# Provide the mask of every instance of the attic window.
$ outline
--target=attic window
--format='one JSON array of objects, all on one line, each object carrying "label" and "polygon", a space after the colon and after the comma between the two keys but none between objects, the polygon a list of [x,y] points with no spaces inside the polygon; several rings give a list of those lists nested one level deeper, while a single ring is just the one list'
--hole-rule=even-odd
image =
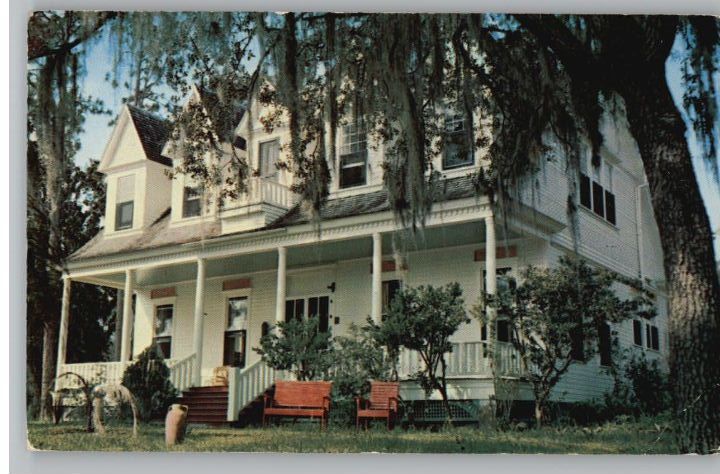
[{"label": "attic window", "polygon": [[133,228],[134,201],[134,175],[119,177],[117,181],[116,200],[115,230],[121,230]]},{"label": "attic window", "polygon": [[278,139],[260,143],[259,147],[260,163],[260,175],[264,178],[273,178],[277,177],[277,164],[279,157],[280,143]]},{"label": "attic window", "polygon": [[202,208],[201,203],[201,193],[196,187],[184,186],[183,205],[183,218],[193,217],[201,215]]}]

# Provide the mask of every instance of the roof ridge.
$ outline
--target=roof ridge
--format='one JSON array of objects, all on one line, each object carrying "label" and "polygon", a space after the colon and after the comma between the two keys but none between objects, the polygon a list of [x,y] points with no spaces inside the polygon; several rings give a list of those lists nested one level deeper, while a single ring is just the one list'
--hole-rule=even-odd
[{"label": "roof ridge", "polygon": [[132,111],[141,113],[147,117],[163,122],[165,124],[169,124],[170,120],[163,117],[138,106],[130,103],[124,104]]}]

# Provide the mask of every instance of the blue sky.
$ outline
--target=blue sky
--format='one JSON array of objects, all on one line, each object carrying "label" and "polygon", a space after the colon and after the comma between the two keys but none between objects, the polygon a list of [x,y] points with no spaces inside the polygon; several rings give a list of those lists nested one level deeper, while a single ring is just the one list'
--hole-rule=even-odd
[{"label": "blue sky", "polygon": [[[122,99],[127,92],[120,88],[114,88],[105,79],[106,74],[113,71],[113,48],[106,36],[91,46],[86,62],[87,74],[83,85],[85,94],[100,98],[104,101],[106,108],[112,111],[113,117],[121,110]],[[720,187],[715,183],[707,166],[700,158],[699,148],[690,131],[688,133],[691,153],[693,154],[695,171],[711,222],[712,228],[715,232],[715,246],[716,256],[720,257]],[[76,157],[76,164],[83,165],[91,159],[100,159],[113,130],[108,124],[112,117],[104,116],[87,116],[85,124],[85,130],[81,137],[81,148]],[[676,103],[681,103],[682,92],[679,54],[672,54],[667,64],[668,81]],[[126,75],[126,70],[120,67],[119,72]],[[676,42],[676,51],[680,43]]]}]

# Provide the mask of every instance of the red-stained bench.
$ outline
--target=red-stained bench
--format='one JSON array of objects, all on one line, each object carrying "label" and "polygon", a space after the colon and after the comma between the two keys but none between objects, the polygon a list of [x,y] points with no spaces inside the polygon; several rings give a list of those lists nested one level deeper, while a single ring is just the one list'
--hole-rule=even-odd
[{"label": "red-stained bench", "polygon": [[371,381],[370,400],[365,400],[360,397],[356,398],[357,410],[356,427],[359,428],[362,419],[365,421],[365,426],[367,429],[367,423],[369,419],[387,419],[388,430],[392,428],[392,423],[397,417],[398,410],[399,382],[389,382]]},{"label": "red-stained bench", "polygon": [[333,382],[317,381],[276,381],[274,396],[265,395],[263,415],[263,425],[265,426],[269,417],[301,417],[320,418],[322,428],[326,427],[331,400],[330,395]]}]

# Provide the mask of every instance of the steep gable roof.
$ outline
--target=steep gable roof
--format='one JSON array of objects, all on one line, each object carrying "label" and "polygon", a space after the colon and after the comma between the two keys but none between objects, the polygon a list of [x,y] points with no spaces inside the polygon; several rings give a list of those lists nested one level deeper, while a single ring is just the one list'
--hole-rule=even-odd
[{"label": "steep gable roof", "polygon": [[168,166],[172,166],[172,160],[162,155],[162,150],[168,138],[170,130],[170,126],[167,121],[151,113],[132,105],[127,105],[133,123],[137,131],[147,158],[158,163]]}]

